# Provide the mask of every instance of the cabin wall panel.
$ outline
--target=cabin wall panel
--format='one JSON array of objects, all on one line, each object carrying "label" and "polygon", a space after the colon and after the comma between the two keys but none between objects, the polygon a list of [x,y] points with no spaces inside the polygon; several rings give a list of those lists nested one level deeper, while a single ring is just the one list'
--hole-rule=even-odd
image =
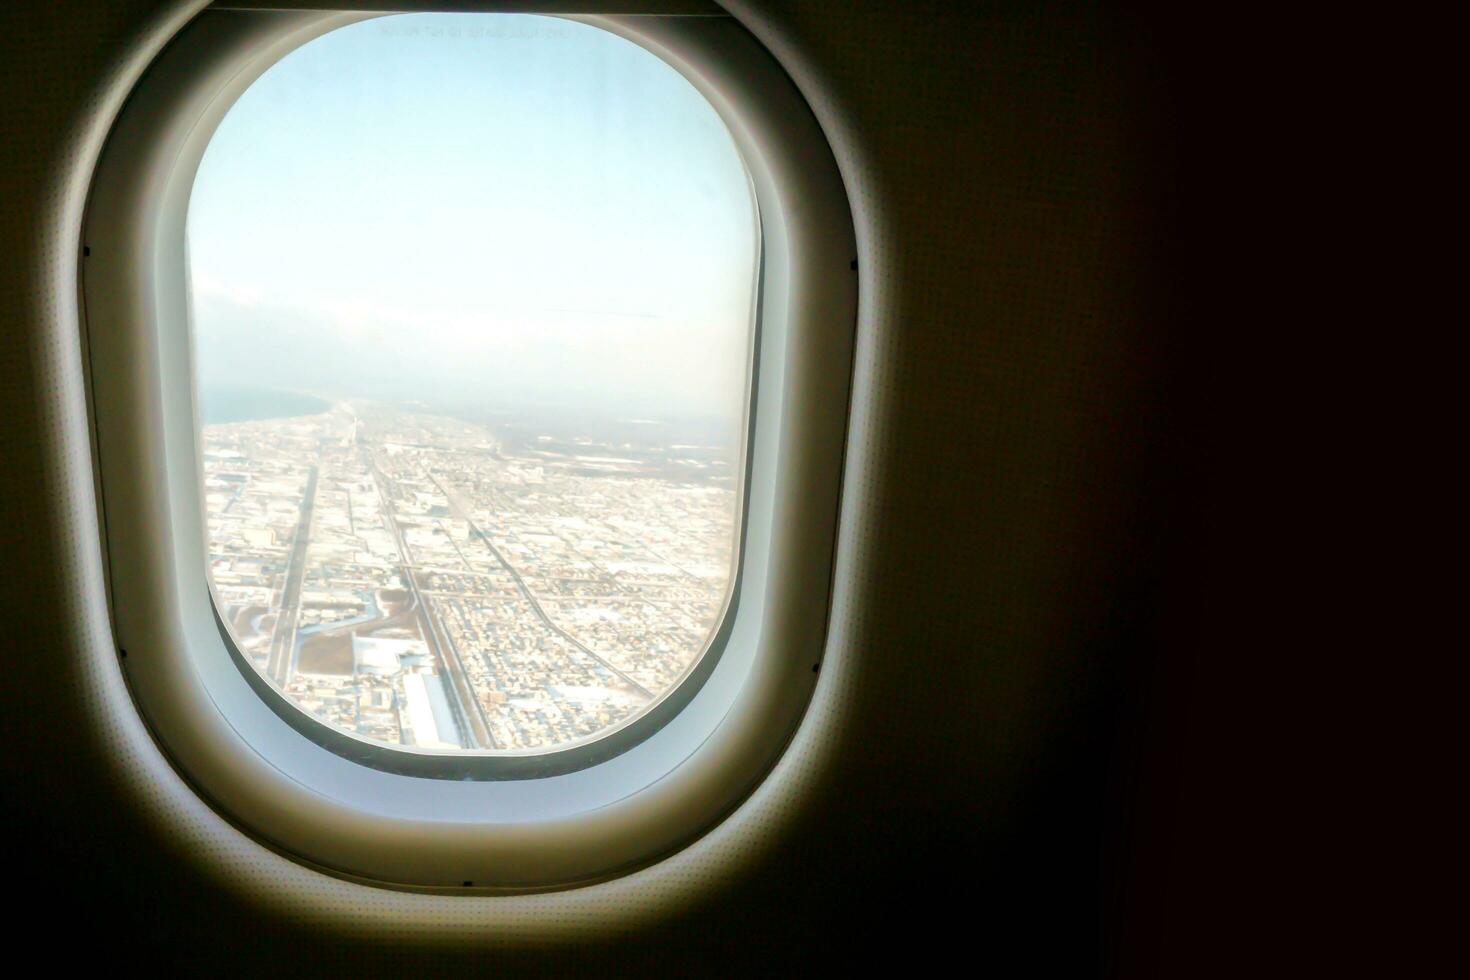
[{"label": "cabin wall panel", "polygon": [[0,787],[34,921],[66,921],[82,954],[238,971],[396,973],[408,968],[557,970],[595,965],[691,972],[744,972],[899,943],[920,953],[953,946],[1034,967],[1096,964],[1108,943],[1120,725],[1153,644],[1166,428],[1161,211],[1171,173],[1151,121],[1159,111],[1146,32],[1086,5],[1008,10],[981,4],[732,0],[728,7],[786,63],[831,138],[854,207],[861,289],[855,390],[830,638],[815,702],[786,758],[743,807],[704,839],[654,868],[594,888],[519,898],[465,899],[388,892],[321,876],[255,844],[201,803],[158,753],[126,700],[107,625],[85,398],[74,258],[87,175],[122,89],[198,2],[7,3],[0,13],[0,328],[0,533],[5,553]]}]

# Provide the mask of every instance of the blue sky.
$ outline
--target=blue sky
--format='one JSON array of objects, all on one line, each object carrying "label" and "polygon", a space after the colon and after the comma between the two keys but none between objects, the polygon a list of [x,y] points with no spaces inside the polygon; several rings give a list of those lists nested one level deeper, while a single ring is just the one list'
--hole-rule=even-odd
[{"label": "blue sky", "polygon": [[703,97],[674,70],[638,46],[596,28],[552,17],[418,14],[379,18],[337,30],[291,53],[250,87],[223,120],[202,161],[190,203],[189,238],[199,376],[203,385],[275,385],[330,395],[475,403],[494,410],[547,406],[606,414],[739,416],[743,403],[756,239],[754,208],[743,165],[726,129]]}]

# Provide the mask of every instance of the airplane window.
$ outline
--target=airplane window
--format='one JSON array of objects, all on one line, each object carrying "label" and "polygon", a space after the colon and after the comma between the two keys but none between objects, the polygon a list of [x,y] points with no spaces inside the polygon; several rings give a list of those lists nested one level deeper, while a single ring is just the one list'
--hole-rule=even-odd
[{"label": "airplane window", "polygon": [[218,612],[244,659],[291,703],[321,722],[370,742],[441,752],[539,752],[595,739],[630,723],[678,687],[708,650],[730,600],[739,539],[759,235],[751,183],[729,132],[708,102],[676,71],[641,47],[590,25],[539,16],[422,14],[377,18],[336,30],[302,46],[263,74],[228,112],[203,157],[188,206],[188,254],[209,576]]}]

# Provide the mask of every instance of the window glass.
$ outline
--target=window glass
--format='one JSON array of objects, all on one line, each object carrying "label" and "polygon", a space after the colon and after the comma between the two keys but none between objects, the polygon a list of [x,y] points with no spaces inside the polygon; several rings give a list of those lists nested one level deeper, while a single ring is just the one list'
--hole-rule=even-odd
[{"label": "window glass", "polygon": [[537,16],[418,14],[374,19],[326,34],[285,57],[248,89],[222,122],[197,172],[187,223],[209,577],[220,614],[246,659],[287,698],[326,724],[380,743],[442,750],[544,750],[595,737],[633,719],[679,684],[709,645],[729,598],[736,555],[758,236],[752,191],[731,137],[710,105],[672,68],[636,45],[585,24]]}]

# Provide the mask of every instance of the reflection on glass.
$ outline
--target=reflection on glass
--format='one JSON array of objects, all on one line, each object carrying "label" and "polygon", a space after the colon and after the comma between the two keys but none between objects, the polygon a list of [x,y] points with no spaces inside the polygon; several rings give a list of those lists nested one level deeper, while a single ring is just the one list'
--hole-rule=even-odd
[{"label": "reflection on glass", "polygon": [[333,32],[292,53],[249,88],[223,121],[202,162],[189,207],[189,248],[211,584],[221,613],[247,659],[295,703],[326,723],[376,742],[441,750],[544,750],[598,735],[635,717],[680,682],[706,647],[728,601],[734,560],[757,243],[753,198],[737,151],[713,109],[679,74],[639,47],[588,25],[534,16],[419,14],[375,19]]}]

